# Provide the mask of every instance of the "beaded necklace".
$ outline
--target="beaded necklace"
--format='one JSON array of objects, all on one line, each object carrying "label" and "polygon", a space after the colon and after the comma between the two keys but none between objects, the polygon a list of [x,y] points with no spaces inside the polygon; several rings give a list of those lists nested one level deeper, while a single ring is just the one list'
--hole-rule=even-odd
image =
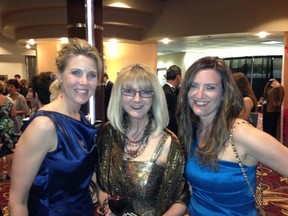
[{"label": "beaded necklace", "polygon": [[[142,136],[138,141],[134,140],[133,141],[128,138],[126,134],[125,136],[124,155],[124,160],[132,160],[142,154],[145,149],[147,145],[151,130],[152,122],[151,118],[149,118],[149,121],[145,127],[145,129]],[[140,131],[140,132],[135,138],[136,140],[137,138],[144,128]]]}]

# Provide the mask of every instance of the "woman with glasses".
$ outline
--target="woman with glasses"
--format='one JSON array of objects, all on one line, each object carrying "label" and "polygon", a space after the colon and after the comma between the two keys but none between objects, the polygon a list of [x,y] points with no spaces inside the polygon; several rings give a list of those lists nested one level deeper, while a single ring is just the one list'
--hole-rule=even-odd
[{"label": "woman with glasses", "polygon": [[[108,117],[109,121],[104,125],[97,145],[99,162],[98,167],[98,174],[99,185],[101,189],[98,194],[100,203],[105,204],[109,197],[116,195],[125,197],[126,203],[126,207],[125,212],[131,212],[137,215],[184,215],[186,211],[187,198],[189,197],[189,191],[184,176],[185,158],[177,138],[171,131],[165,129],[168,124],[169,120],[166,102],[164,93],[155,72],[147,66],[140,64],[135,64],[123,68],[118,75],[113,88],[108,108]],[[109,213],[110,208],[106,208]]]}]

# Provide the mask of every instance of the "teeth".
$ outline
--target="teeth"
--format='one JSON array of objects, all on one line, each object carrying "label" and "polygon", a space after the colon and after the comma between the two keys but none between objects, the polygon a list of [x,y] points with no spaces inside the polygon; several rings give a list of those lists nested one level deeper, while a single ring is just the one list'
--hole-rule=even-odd
[{"label": "teeth", "polygon": [[142,104],[141,106],[130,106],[134,109],[141,109],[142,108]]},{"label": "teeth", "polygon": [[199,101],[195,101],[197,105],[202,106],[206,105],[208,102]]},{"label": "teeth", "polygon": [[77,91],[83,93],[87,93],[89,91],[87,90],[78,89]]}]

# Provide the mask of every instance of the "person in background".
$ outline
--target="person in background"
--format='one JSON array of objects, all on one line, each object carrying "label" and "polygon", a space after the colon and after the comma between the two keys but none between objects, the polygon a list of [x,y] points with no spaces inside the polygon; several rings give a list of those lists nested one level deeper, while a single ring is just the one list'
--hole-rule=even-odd
[{"label": "person in background", "polygon": [[0,80],[4,82],[5,86],[5,88],[3,94],[4,95],[8,95],[7,87],[6,83],[7,83],[6,77],[4,75],[0,75]]},{"label": "person in background", "polygon": [[[6,89],[4,81],[0,81],[0,172],[1,176],[0,177],[0,181],[3,181],[10,180],[10,174],[12,158],[13,150],[17,141],[17,137],[14,132],[13,127],[14,129],[14,123],[11,117],[15,117],[15,106],[13,103],[12,99],[2,94]],[[7,171],[8,171],[6,175],[4,175],[3,170],[3,157],[6,157],[7,165]]]},{"label": "person in background", "polygon": [[20,130],[23,124],[23,120],[28,114],[29,116],[29,107],[25,97],[18,92],[17,89],[19,89],[19,83],[17,80],[13,79],[9,79],[7,82],[7,89],[9,94],[8,95],[13,101],[14,104],[15,102],[16,111],[15,122],[14,120],[15,125],[14,130],[16,134],[20,134],[21,133]]},{"label": "person in background", "polygon": [[[50,101],[50,94],[51,94],[49,90],[51,84],[55,79],[56,81],[56,74],[52,72],[48,71],[46,72],[40,72],[42,73],[36,75],[32,78],[31,87],[31,96],[29,91],[29,100],[27,100],[29,105],[30,109],[30,116],[24,119],[22,120],[25,124],[29,119],[31,115],[32,115],[41,107],[49,103]],[[27,95],[26,98],[27,99]]]},{"label": "person in background", "polygon": [[29,83],[28,80],[24,79],[21,79],[19,83],[20,83],[19,89],[19,93],[21,94],[26,98],[28,91],[29,87]]},{"label": "person in background", "polygon": [[250,83],[245,74],[241,72],[235,72],[237,73],[233,73],[233,78],[236,84],[242,95],[244,103],[244,107],[241,111],[239,117],[244,119],[252,123],[251,115],[251,111],[252,113],[256,111],[257,107],[257,99],[252,88]]},{"label": "person in background", "polygon": [[113,82],[109,80],[109,77],[107,73],[104,73],[103,76],[104,92],[104,96],[105,112],[105,121],[107,121],[108,120],[107,115],[108,106],[111,95],[112,90],[114,82],[113,84]]},{"label": "person in background", "polygon": [[283,86],[274,78],[271,78],[267,83],[264,89],[263,97],[263,101],[262,105],[263,109],[263,130],[271,135],[276,138],[278,138],[277,134],[279,126],[279,120],[281,113],[281,107],[284,99],[285,91]]},{"label": "person in background", "polygon": [[[288,149],[273,137],[266,133],[254,127],[246,121],[239,118],[239,114],[243,108],[243,98],[233,79],[232,73],[223,59],[216,57],[204,57],[193,63],[187,70],[181,86],[178,103],[177,119],[179,124],[179,141],[184,144],[187,153],[186,176],[192,188],[192,194],[189,205],[189,215],[257,215],[257,211],[255,207],[255,201],[259,207],[259,202],[255,200],[252,193],[256,193],[256,173],[258,162],[262,163],[284,176],[288,177]],[[238,160],[244,166],[242,170]]]},{"label": "person in background", "polygon": [[99,186],[101,189],[99,193],[99,200],[101,204],[105,204],[109,196],[117,194],[126,197],[126,212],[132,212],[138,215],[144,216],[157,215],[184,215],[186,211],[189,194],[189,190],[184,177],[184,170],[185,158],[177,138],[171,131],[165,129],[168,124],[168,112],[164,94],[155,72],[150,68],[142,64],[133,64],[122,69],[118,75],[113,87],[110,102],[108,108],[108,115],[109,121],[103,126],[97,146],[99,162],[97,168],[97,174]]},{"label": "person in background", "polygon": [[38,107],[40,108],[45,105],[49,103],[50,103],[50,98],[51,94],[50,89],[51,84],[56,80],[56,74],[50,71],[46,71],[48,72],[42,72],[39,74],[34,76],[32,80],[31,85],[33,92],[33,96],[36,102]]},{"label": "person in background", "polygon": [[179,86],[181,82],[181,68],[176,65],[171,65],[167,70],[166,75],[167,83],[163,85],[163,89],[165,94],[167,106],[168,106],[169,118],[169,123],[167,127],[169,129],[177,135],[178,128],[176,120],[176,106],[179,90]]},{"label": "person in background", "polygon": [[11,186],[9,194],[9,211],[11,216],[52,215],[78,215],[93,216],[93,207],[89,189],[89,183],[92,175],[95,169],[96,157],[96,136],[97,130],[85,117],[80,111],[81,106],[86,103],[95,92],[98,80],[101,79],[102,63],[101,59],[95,47],[92,46],[85,40],[73,38],[61,48],[56,59],[57,70],[56,74],[60,84],[60,94],[54,101],[42,107],[30,118],[28,122],[23,128],[23,132],[15,149],[15,153],[13,161],[12,170]]},{"label": "person in background", "polygon": [[18,81],[18,83],[20,83],[21,77],[19,74],[15,74],[14,77],[14,79]]}]

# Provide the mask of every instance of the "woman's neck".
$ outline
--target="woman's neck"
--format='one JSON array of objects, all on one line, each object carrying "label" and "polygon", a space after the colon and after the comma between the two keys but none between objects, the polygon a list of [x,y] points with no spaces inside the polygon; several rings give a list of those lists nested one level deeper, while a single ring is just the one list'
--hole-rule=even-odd
[{"label": "woman's neck", "polygon": [[141,133],[142,135],[148,123],[148,119],[146,118],[145,118],[141,120],[136,120],[130,119],[129,125],[127,131],[127,136],[132,140],[137,140],[137,138],[141,137]]}]

